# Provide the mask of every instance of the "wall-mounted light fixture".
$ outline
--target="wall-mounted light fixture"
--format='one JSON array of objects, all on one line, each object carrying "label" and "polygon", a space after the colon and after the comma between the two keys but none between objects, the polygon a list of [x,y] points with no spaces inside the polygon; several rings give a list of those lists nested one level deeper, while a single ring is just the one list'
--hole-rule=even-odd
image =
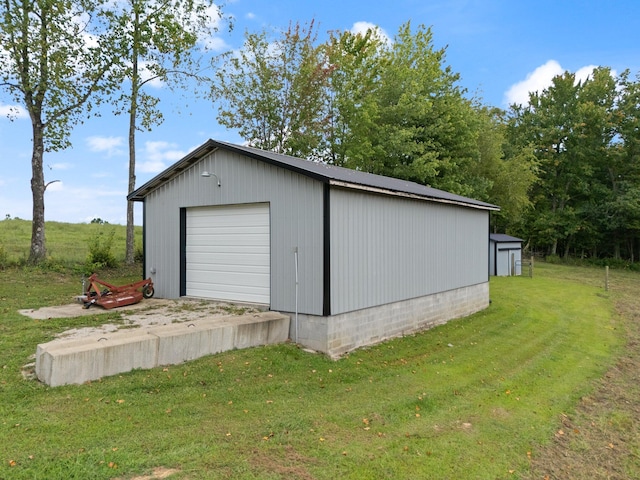
[{"label": "wall-mounted light fixture", "polygon": [[221,183],[219,178],[216,173],[205,171],[204,170],[201,174],[202,177],[207,178],[213,176],[216,178],[218,187],[221,187]]}]

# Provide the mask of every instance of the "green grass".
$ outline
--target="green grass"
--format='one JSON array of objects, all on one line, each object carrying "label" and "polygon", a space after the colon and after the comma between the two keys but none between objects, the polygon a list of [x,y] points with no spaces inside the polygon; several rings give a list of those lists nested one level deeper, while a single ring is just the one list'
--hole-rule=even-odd
[{"label": "green grass", "polygon": [[[49,266],[66,267],[82,264],[86,261],[89,251],[89,243],[102,231],[105,235],[114,230],[113,254],[119,261],[123,261],[125,254],[126,227],[122,225],[100,224],[75,224],[56,222],[46,222],[45,227],[46,244],[49,261]],[[3,263],[10,265],[25,264],[29,254],[32,221],[17,219],[5,219],[0,222],[0,269]],[[136,244],[141,245],[142,227],[135,227]],[[6,259],[2,261],[3,251]]]},{"label": "green grass", "polygon": [[541,446],[552,440],[562,413],[570,413],[612,364],[624,345],[624,335],[608,294],[600,286],[600,272],[592,269],[540,264],[534,278],[491,278],[491,307],[477,314],[428,331],[356,351],[336,362],[289,344],[228,352],[176,366],[128,373],[79,386],[50,388],[21,376],[21,367],[30,361],[37,344],[68,328],[104,322],[106,317],[37,321],[18,315],[17,309],[64,302],[78,291],[79,280],[55,273],[10,269],[0,274],[0,479],[130,478],[161,467],[178,469],[174,479],[362,479],[411,478],[434,479],[511,479],[526,475]]}]

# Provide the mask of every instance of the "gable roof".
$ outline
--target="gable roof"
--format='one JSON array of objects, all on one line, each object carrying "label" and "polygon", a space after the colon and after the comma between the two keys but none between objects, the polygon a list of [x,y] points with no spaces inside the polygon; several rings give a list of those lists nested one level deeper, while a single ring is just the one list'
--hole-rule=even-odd
[{"label": "gable roof", "polygon": [[336,166],[307,160],[246,146],[242,146],[210,139],[161,173],[128,195],[128,200],[135,201],[142,201],[149,193],[176,176],[208,154],[218,149],[223,149],[235,152],[315,179],[321,182],[352,189],[357,189],[386,194],[434,201],[444,203],[449,203],[486,210],[500,210],[498,206],[457,195],[413,182],[354,170]]},{"label": "gable roof", "polygon": [[491,240],[497,243],[514,242],[523,242],[523,240],[515,237],[510,236],[506,234],[490,234],[490,240]]}]

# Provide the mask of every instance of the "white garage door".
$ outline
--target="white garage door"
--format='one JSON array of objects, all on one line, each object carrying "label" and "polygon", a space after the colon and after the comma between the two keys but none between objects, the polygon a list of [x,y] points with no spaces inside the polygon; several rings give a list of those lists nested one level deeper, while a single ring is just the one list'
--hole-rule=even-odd
[{"label": "white garage door", "polygon": [[186,243],[186,294],[192,296],[232,301],[270,304],[270,228],[268,203],[230,206],[187,208]]}]

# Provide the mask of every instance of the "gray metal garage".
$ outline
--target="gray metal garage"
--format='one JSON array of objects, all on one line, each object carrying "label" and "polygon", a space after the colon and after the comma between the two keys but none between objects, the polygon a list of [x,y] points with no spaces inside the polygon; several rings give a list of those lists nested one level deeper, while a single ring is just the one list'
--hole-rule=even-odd
[{"label": "gray metal garage", "polygon": [[490,234],[490,275],[503,276],[510,276],[521,275],[522,255],[522,239],[503,234]]},{"label": "gray metal garage", "polygon": [[129,195],[130,200],[143,201],[144,225],[145,276],[153,277],[156,295],[167,299],[187,296],[255,303],[293,315],[291,337],[301,343],[334,356],[386,338],[415,331],[480,310],[488,305],[489,214],[496,206],[410,182],[364,173],[237,145],[210,140]]}]

